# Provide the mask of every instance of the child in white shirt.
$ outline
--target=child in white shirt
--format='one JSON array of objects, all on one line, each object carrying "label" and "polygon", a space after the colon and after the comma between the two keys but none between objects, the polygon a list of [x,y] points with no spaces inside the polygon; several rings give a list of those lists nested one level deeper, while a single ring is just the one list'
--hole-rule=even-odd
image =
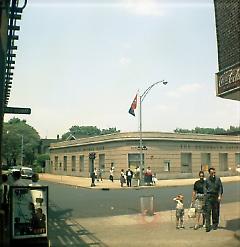
[{"label": "child in white shirt", "polygon": [[184,210],[184,206],[183,202],[184,196],[180,194],[178,195],[174,198],[172,199],[177,202],[176,207],[176,229],[183,229],[185,228],[183,224]]}]

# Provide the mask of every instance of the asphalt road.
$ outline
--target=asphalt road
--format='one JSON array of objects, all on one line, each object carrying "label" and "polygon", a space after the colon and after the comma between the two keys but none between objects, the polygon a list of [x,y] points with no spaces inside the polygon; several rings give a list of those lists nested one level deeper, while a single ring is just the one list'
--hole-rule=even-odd
[{"label": "asphalt road", "polygon": [[[165,187],[166,188],[136,188],[120,190],[94,190],[47,182],[41,183],[49,186],[49,219],[57,216],[63,219],[66,217],[79,218],[110,216],[134,214],[141,212],[140,201],[140,197],[153,196],[154,200],[154,211],[174,210],[175,204],[172,200],[173,197],[179,193],[185,194],[185,205],[186,209],[190,205],[192,189],[192,186]],[[240,182],[223,183],[224,189],[224,196],[222,202],[223,203],[235,202],[240,200]]]}]

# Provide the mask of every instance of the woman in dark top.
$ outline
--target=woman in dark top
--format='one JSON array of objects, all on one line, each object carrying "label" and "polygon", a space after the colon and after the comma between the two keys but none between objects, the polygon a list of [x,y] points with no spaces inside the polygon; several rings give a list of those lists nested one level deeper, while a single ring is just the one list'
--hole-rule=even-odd
[{"label": "woman in dark top", "polygon": [[196,222],[194,228],[196,231],[200,226],[200,220],[202,217],[203,226],[205,221],[204,210],[205,201],[204,192],[204,187],[205,183],[204,176],[204,172],[202,171],[199,172],[199,177],[200,179],[195,182],[192,194],[192,203],[194,206],[196,210]]}]

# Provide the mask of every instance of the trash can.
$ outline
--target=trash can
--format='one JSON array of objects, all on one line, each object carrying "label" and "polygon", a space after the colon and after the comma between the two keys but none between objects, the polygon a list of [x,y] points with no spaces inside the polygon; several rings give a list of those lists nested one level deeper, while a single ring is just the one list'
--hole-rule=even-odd
[{"label": "trash can", "polygon": [[154,215],[153,202],[154,204],[154,196],[141,196],[140,199],[140,204],[141,212],[143,215],[147,215],[150,216]]}]

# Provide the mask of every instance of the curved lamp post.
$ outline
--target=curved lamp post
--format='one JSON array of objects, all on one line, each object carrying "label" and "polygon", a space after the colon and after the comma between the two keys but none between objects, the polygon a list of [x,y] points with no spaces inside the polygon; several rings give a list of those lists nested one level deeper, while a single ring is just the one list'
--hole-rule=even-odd
[{"label": "curved lamp post", "polygon": [[140,137],[140,183],[141,185],[144,184],[143,178],[143,167],[144,169],[143,160],[143,153],[142,136],[142,103],[146,96],[149,92],[155,85],[160,84],[166,85],[168,82],[164,80],[162,80],[154,83],[146,89],[142,95],[140,95],[140,101],[139,99],[140,104],[138,105],[140,105],[139,109],[140,109],[139,119],[140,125],[139,123]]}]

